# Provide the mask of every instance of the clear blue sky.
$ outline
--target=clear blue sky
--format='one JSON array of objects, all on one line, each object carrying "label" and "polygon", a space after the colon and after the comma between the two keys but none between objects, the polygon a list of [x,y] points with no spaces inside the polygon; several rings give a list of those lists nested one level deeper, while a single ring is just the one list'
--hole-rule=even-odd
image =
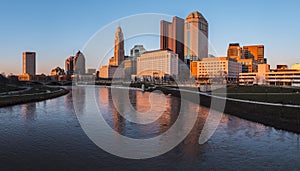
[{"label": "clear blue sky", "polygon": [[[51,68],[58,66],[64,67],[64,60],[76,50],[82,49],[91,36],[104,26],[110,23],[126,16],[144,13],[161,13],[171,15],[175,15],[184,18],[192,11],[199,11],[205,16],[209,23],[210,29],[210,41],[218,53],[218,55],[226,55],[226,51],[227,47],[230,42],[238,42],[243,45],[254,44],[264,44],[266,55],[272,67],[278,64],[286,64],[290,65],[294,63],[300,62],[300,21],[300,0],[294,0],[191,0],[111,0],[107,1],[103,0],[91,0],[87,1],[79,0],[70,1],[64,0],[59,1],[49,0],[0,0],[0,48],[1,52],[0,57],[0,72],[13,73],[17,74],[21,73],[21,52],[31,50],[37,52],[37,72],[49,74]],[[87,67],[92,68],[97,68],[99,63],[96,58],[90,58],[86,55]],[[152,45],[145,45],[148,49],[159,48],[159,42],[154,40]],[[126,49],[128,55],[129,48],[127,44]]]}]

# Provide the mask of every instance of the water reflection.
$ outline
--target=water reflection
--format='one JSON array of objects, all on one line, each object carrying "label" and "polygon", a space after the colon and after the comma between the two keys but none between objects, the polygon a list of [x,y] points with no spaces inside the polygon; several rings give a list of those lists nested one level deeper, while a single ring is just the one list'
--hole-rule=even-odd
[{"label": "water reflection", "polygon": [[29,104],[24,104],[21,106],[22,116],[24,119],[24,120],[28,121],[32,121],[36,119],[37,115],[36,114],[36,103],[27,103]]},{"label": "water reflection", "polygon": [[[71,99],[73,103],[71,104],[74,106],[76,106],[78,111],[75,111],[79,113],[78,114],[82,113],[82,112],[86,106],[86,101],[89,102],[95,99],[92,97],[86,96],[86,89],[82,87],[72,87],[72,96],[71,96],[67,98],[73,98]],[[75,97],[78,99],[73,99]],[[68,107],[71,109],[71,106]]]},{"label": "water reflection", "polygon": [[[100,88],[98,93],[99,107],[107,122],[114,130],[123,135],[134,138],[149,138],[154,137],[168,130],[176,120],[180,107],[180,100],[174,98],[166,97],[166,104],[159,109],[155,108],[151,108],[151,105],[149,99],[150,93],[145,93],[138,91],[118,90],[119,96],[120,97],[113,100],[111,90],[112,89]],[[130,103],[134,109],[141,113],[145,120],[151,120],[156,117],[150,114],[152,113],[145,113],[152,109],[154,112],[161,113],[161,115],[155,122],[148,124],[141,124],[128,121],[127,119],[122,116],[130,115],[131,107],[124,105],[125,97],[124,93],[129,93]],[[122,112],[122,115],[119,113]]]},{"label": "water reflection", "polygon": [[[79,126],[72,104],[72,94],[43,102],[33,103],[4,108],[0,108],[0,170],[40,170],[44,168],[54,170],[138,170],[142,169],[159,170],[235,170],[239,169],[266,170],[300,170],[300,158],[299,135],[275,129],[259,124],[240,119],[236,117],[224,114],[218,129],[208,142],[202,146],[198,144],[199,135],[207,118],[210,109],[190,103],[182,106],[180,99],[171,96],[167,96],[163,114],[153,124],[136,124],[128,121],[119,114],[112,100],[111,90],[106,88],[95,88],[97,103],[108,124],[118,132],[129,137],[144,139],[157,136],[169,129],[178,118],[178,111],[182,110],[187,114],[199,109],[197,121],[189,135],[175,148],[162,156],[145,160],[128,160],[114,156],[100,149],[90,140]],[[150,109],[150,101],[146,100],[149,94],[130,90],[129,95],[132,106],[138,110],[145,111]],[[91,102],[95,100],[89,92],[86,87],[78,87],[78,91],[72,91],[83,98],[78,99],[80,108],[87,108]],[[188,122],[176,127],[179,133]],[[122,108],[122,98],[116,101]],[[126,114],[127,109],[124,105],[123,109]]]}]

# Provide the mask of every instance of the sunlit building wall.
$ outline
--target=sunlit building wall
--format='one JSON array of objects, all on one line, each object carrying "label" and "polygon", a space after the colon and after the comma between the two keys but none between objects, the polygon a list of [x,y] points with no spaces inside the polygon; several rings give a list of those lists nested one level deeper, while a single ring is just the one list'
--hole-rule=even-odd
[{"label": "sunlit building wall", "polygon": [[252,46],[244,46],[243,49],[243,57],[247,59],[251,59],[250,58],[255,60],[262,64],[265,63],[264,54],[264,46],[262,45],[254,45]]},{"label": "sunlit building wall", "polygon": [[187,16],[185,20],[184,33],[185,31],[184,40],[184,47],[185,45],[184,52],[185,60],[188,65],[189,62],[187,61],[191,61],[200,60],[204,58],[208,57],[208,29],[209,29],[207,20],[204,17],[201,13],[197,12],[193,12]]},{"label": "sunlit building wall", "polygon": [[300,70],[300,64],[298,63],[294,64],[293,64],[291,68],[292,69],[296,70]]},{"label": "sunlit building wall", "polygon": [[180,60],[184,61],[184,19],[180,18],[175,16],[174,18],[173,16],[172,22],[170,22],[162,20],[160,23],[160,49],[163,50],[170,50],[177,54]]},{"label": "sunlit building wall", "polygon": [[238,60],[242,58],[243,54],[243,53],[242,49],[238,43],[231,43],[228,48],[227,54],[227,58],[228,57],[232,59]]},{"label": "sunlit building wall", "polygon": [[254,73],[240,73],[239,78],[239,84],[242,85],[252,85],[256,84],[261,85],[282,86],[291,86],[300,87],[300,70],[294,69],[274,69],[270,70],[270,66],[267,64],[259,64],[258,67],[258,72]]},{"label": "sunlit building wall", "polygon": [[214,58],[204,58],[200,61],[194,61],[190,63],[191,73],[192,76],[196,78],[204,83],[206,83],[210,81],[210,79],[219,78],[223,78],[229,80],[235,81],[237,80],[239,75],[242,71],[242,65],[235,60],[225,57],[218,57]]},{"label": "sunlit building wall", "polygon": [[32,76],[35,76],[36,74],[36,53],[34,52],[23,52],[22,57],[23,55],[23,74],[28,74]]},{"label": "sunlit building wall", "polygon": [[65,68],[66,74],[72,75],[74,72],[74,59],[75,57],[74,56],[70,56],[70,57],[66,59],[65,64]]},{"label": "sunlit building wall", "polygon": [[155,51],[151,51],[143,53],[138,59],[137,57],[137,75],[140,76],[153,76],[151,77],[157,76],[162,77],[160,76],[168,75],[176,77],[178,76],[178,55],[173,52],[174,51],[164,50],[157,50]]},{"label": "sunlit building wall", "polygon": [[118,67],[116,66],[103,66],[99,69],[99,73],[98,77],[101,78],[109,79],[113,78],[116,71]]},{"label": "sunlit building wall", "polygon": [[146,52],[146,49],[142,46],[144,45],[135,45],[130,51],[130,56],[133,57],[138,57],[145,52]]},{"label": "sunlit building wall", "polygon": [[112,66],[120,66],[124,60],[125,55],[124,46],[124,36],[122,30],[120,26],[118,26],[118,27],[115,34],[114,45],[114,55],[111,59],[110,57],[109,65]]},{"label": "sunlit building wall", "polygon": [[92,69],[88,68],[87,70],[86,68],[86,74],[89,75],[95,75],[96,73],[96,69]]},{"label": "sunlit building wall", "polygon": [[73,62],[74,62],[73,66],[74,68],[74,72],[75,74],[84,75],[85,73],[85,58],[82,52],[78,51],[75,56]]},{"label": "sunlit building wall", "polygon": [[257,72],[258,70],[258,62],[251,58],[249,59],[241,59],[237,60],[237,62],[242,64],[242,72],[245,73]]},{"label": "sunlit building wall", "polygon": [[126,79],[130,79],[132,75],[136,75],[137,71],[137,58],[135,57],[131,57],[125,60],[124,61],[124,71],[125,77]]}]

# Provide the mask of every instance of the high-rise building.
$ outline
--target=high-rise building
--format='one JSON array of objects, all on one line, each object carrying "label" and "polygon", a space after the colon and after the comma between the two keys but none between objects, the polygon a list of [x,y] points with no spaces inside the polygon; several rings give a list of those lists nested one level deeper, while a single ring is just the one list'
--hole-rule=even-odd
[{"label": "high-rise building", "polygon": [[185,44],[184,51],[185,61],[188,65],[189,61],[191,61],[200,60],[204,58],[208,57],[208,23],[207,21],[201,13],[197,12],[193,12],[187,16],[185,21],[184,32],[185,32],[184,39],[184,46]]},{"label": "high-rise building", "polygon": [[130,79],[132,75],[136,75],[137,69],[136,70],[137,64],[137,58],[135,57],[131,57],[125,60],[124,61],[124,71],[125,77],[126,79]]},{"label": "high-rise building", "polygon": [[258,62],[255,60],[251,58],[247,59],[240,59],[236,61],[241,64],[242,64],[242,72],[245,73],[257,72],[258,70]]},{"label": "high-rise building", "polygon": [[144,45],[135,45],[130,51],[130,56],[133,57],[138,57],[145,52],[146,52],[146,49],[142,46]]},{"label": "high-rise building", "polygon": [[115,34],[114,51],[114,56],[109,59],[109,65],[107,66],[103,66],[99,69],[99,73],[98,77],[101,78],[114,78],[112,77],[119,78],[123,78],[124,76],[124,72],[122,72],[117,68],[119,67],[123,68],[124,65],[123,64],[125,58],[124,45],[124,36],[122,30],[120,26],[119,25]]},{"label": "high-rise building", "polygon": [[80,51],[78,51],[75,56],[73,61],[74,63],[74,73],[77,74],[84,75],[85,73],[85,58],[82,52]]},{"label": "high-rise building", "polygon": [[68,75],[78,74],[83,75],[85,74],[85,58],[82,52],[80,51],[78,51],[75,56],[70,56],[70,57],[66,59],[65,64],[65,70]]},{"label": "high-rise building", "polygon": [[227,55],[229,58],[237,60],[241,59],[243,55],[243,51],[239,44],[240,43],[231,43],[229,46],[228,50]]},{"label": "high-rise building", "polygon": [[177,54],[180,60],[184,61],[184,19],[175,16],[173,19],[172,23],[162,20],[160,23],[160,49],[163,50],[170,50]]},{"label": "high-rise building", "polygon": [[65,64],[65,68],[66,74],[71,75],[74,73],[74,59],[75,57],[74,56],[70,56],[70,57],[66,59]]},{"label": "high-rise building", "polygon": [[135,45],[130,51],[130,55],[132,56],[125,57],[123,68],[124,70],[124,75],[126,79],[129,79],[133,76],[131,75],[136,75],[137,71],[137,58],[141,56],[142,54],[146,52],[146,49],[142,46],[144,45]]},{"label": "high-rise building", "polygon": [[23,55],[23,74],[27,74],[31,76],[35,76],[36,74],[36,53],[34,52],[23,52],[22,57]]},{"label": "high-rise building", "polygon": [[125,53],[124,50],[124,38],[122,30],[120,26],[119,25],[115,34],[114,52],[114,58],[113,56],[110,60],[110,64],[108,65],[115,66],[120,66],[124,60]]},{"label": "high-rise building", "polygon": [[243,57],[247,59],[250,59],[251,58],[259,62],[260,63],[265,63],[264,54],[264,46],[262,45],[254,45],[252,46],[244,46],[243,49]]}]

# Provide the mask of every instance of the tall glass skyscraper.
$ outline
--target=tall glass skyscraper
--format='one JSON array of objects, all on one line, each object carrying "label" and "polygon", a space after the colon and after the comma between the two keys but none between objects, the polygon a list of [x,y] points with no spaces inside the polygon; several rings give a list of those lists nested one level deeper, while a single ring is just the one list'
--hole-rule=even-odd
[{"label": "tall glass skyscraper", "polygon": [[185,44],[184,52],[185,62],[188,63],[191,61],[200,60],[204,58],[208,57],[208,23],[207,21],[201,13],[197,12],[193,12],[187,16],[185,21],[184,32],[185,30],[185,35],[184,46]]}]

